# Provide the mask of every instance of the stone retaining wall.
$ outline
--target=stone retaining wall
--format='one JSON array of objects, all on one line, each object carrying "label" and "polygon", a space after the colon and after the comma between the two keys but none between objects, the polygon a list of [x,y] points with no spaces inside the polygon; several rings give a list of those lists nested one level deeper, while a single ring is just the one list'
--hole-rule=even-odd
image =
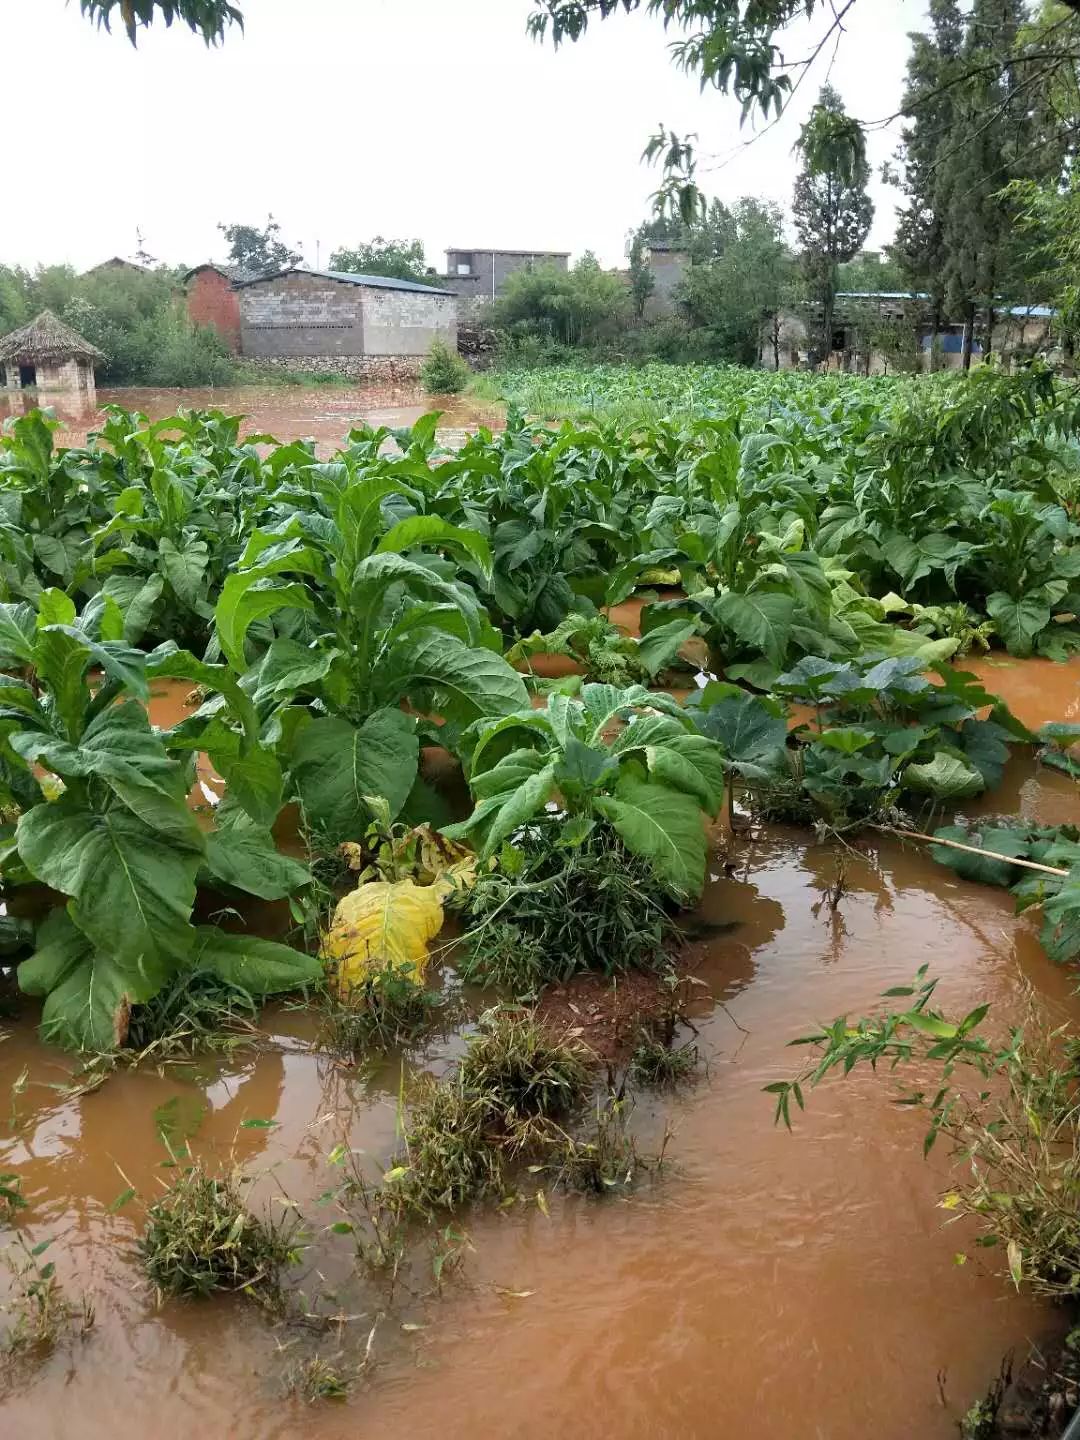
[{"label": "stone retaining wall", "polygon": [[353,380],[378,384],[391,384],[417,379],[425,356],[353,355],[328,356],[324,355],[308,356],[291,355],[283,357],[245,357],[245,365],[253,369],[263,368],[310,375],[335,374]]}]

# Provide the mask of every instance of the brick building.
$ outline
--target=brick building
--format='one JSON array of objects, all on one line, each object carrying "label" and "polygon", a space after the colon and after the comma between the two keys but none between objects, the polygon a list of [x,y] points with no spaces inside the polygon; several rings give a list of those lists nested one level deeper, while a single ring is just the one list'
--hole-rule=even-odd
[{"label": "brick building", "polygon": [[507,279],[518,270],[548,264],[562,271],[568,268],[569,252],[501,250],[486,248],[451,248],[446,251],[446,274],[442,279],[442,284],[467,304],[493,300],[503,293]]},{"label": "brick building", "polygon": [[449,290],[389,277],[295,268],[241,282],[236,286],[240,309],[240,345],[243,356],[286,368],[308,371],[333,371],[358,379],[396,379],[414,376],[435,339],[454,349],[457,343],[457,299]]},{"label": "brick building", "polygon": [[184,278],[187,313],[192,324],[214,329],[233,355],[240,353],[241,333],[241,314],[236,285],[256,277],[239,267],[206,263],[187,272]]},{"label": "brick building", "polygon": [[96,399],[94,362],[105,359],[104,354],[46,309],[30,323],[0,338],[0,386],[9,390],[30,389],[64,391],[78,396],[87,409],[93,407]]}]

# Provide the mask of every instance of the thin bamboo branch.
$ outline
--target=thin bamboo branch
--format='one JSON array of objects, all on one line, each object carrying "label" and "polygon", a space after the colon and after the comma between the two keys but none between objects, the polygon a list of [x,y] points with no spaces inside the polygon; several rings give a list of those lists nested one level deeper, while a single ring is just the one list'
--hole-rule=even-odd
[{"label": "thin bamboo branch", "polygon": [[899,837],[913,839],[958,850],[1009,864],[1062,878],[1068,878],[1070,871],[1015,857],[1001,854],[986,849],[923,833],[883,826],[878,826],[879,830]]}]

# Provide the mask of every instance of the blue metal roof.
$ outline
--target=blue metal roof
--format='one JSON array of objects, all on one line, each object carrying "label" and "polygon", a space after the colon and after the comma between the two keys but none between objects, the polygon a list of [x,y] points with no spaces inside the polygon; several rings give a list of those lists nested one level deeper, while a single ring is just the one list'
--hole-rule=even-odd
[{"label": "blue metal roof", "polygon": [[244,286],[262,283],[295,273],[371,288],[379,288],[437,295],[453,296],[454,292],[394,277],[317,269],[295,266],[267,275],[263,275],[239,283]]}]

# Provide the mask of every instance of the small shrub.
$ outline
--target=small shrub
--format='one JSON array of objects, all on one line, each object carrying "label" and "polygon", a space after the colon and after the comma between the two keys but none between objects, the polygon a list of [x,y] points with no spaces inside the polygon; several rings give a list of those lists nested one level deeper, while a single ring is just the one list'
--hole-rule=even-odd
[{"label": "small shrub", "polygon": [[455,394],[461,392],[467,384],[471,373],[467,364],[440,340],[436,339],[432,344],[420,373],[423,388],[430,394]]},{"label": "small shrub", "polygon": [[265,1222],[248,1211],[240,1189],[248,1180],[236,1170],[220,1175],[209,1174],[199,1162],[187,1166],[163,1197],[149,1207],[146,1229],[139,1246],[145,1269],[161,1296],[206,1296],[217,1291],[247,1290],[264,1299],[277,1298],[282,1269],[299,1258],[295,1240],[296,1222]]}]

